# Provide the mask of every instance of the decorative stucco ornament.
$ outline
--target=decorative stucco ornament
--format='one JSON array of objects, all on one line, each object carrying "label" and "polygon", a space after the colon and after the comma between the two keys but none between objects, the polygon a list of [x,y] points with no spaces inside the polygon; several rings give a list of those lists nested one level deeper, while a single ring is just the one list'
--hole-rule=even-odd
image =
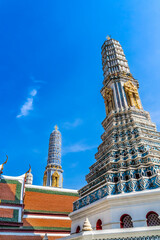
[{"label": "decorative stucco ornament", "polygon": [[89,221],[88,218],[86,218],[83,225],[82,231],[92,231],[93,230]]},{"label": "decorative stucco ornament", "polygon": [[31,167],[29,164],[30,167],[28,171],[26,172],[25,177],[26,181],[25,184],[29,184],[32,185],[33,181],[33,176],[31,172]]}]

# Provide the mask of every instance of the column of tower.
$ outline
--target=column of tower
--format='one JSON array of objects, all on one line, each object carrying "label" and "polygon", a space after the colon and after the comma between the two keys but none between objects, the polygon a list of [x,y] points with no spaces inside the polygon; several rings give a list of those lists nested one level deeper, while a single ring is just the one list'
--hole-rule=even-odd
[{"label": "column of tower", "polygon": [[135,80],[130,72],[129,66],[121,46],[119,42],[109,37],[104,43],[102,47],[102,61],[104,76],[103,86],[101,90],[101,93],[104,99],[106,112],[106,117],[102,123],[104,130],[105,130],[101,137],[102,141],[95,156],[96,161],[90,168],[90,172],[86,176],[87,185],[79,190],[80,197],[81,198],[74,203],[74,210],[78,209],[104,197],[110,195],[140,191],[147,189],[152,189],[160,187],[160,133],[156,131],[156,126],[151,122],[149,113],[143,110],[138,92],[139,85],[137,80]]},{"label": "column of tower", "polygon": [[44,173],[43,181],[43,185],[46,186],[58,187],[62,187],[63,185],[63,171],[61,165],[61,134],[56,125],[55,128],[51,134],[50,135],[49,144],[48,157],[46,169]]}]

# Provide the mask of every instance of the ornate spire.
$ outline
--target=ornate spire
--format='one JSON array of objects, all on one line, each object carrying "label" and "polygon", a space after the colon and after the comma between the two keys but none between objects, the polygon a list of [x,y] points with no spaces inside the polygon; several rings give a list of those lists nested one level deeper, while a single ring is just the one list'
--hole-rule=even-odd
[{"label": "ornate spire", "polygon": [[104,75],[104,80],[103,82],[104,86],[101,91],[103,97],[105,102],[106,114],[107,115],[112,111],[117,110],[115,111],[120,111],[129,107],[134,107],[140,109],[142,109],[142,107],[138,92],[138,81],[134,79],[130,72],[129,66],[120,43],[116,40],[109,38],[107,38],[102,47],[102,63]]},{"label": "ornate spire", "polygon": [[26,180],[25,184],[29,184],[32,185],[33,181],[33,176],[31,172],[31,167],[29,164],[29,169],[26,173],[25,176],[25,180]]},{"label": "ornate spire", "polygon": [[106,112],[106,117],[102,123],[104,130],[104,132],[101,137],[102,141],[95,156],[96,162],[90,167],[90,171],[86,176],[87,185],[79,190],[80,199],[74,203],[74,210],[78,209],[94,202],[108,195],[120,194],[153,189],[160,187],[160,133],[156,131],[156,126],[151,121],[149,113],[143,110],[138,92],[139,85],[137,80],[134,79],[130,72],[129,66],[120,43],[116,40],[110,38],[105,41],[102,47],[102,61],[104,76],[103,86],[101,92],[104,99]]},{"label": "ornate spire", "polygon": [[58,187],[62,187],[63,179],[62,175],[63,171],[61,165],[61,134],[59,130],[57,124],[54,128],[53,132],[50,135],[49,144],[48,157],[46,171],[45,169],[43,180],[43,185],[46,186]]},{"label": "ornate spire", "polygon": [[102,47],[102,64],[104,73],[104,77],[107,78],[109,75],[121,72],[130,73],[130,69],[129,68],[128,63],[125,56],[122,48],[119,42],[118,41],[113,39],[108,36]]},{"label": "ornate spire", "polygon": [[58,126],[56,125],[54,130],[53,131],[50,135],[49,143],[48,160],[48,164],[55,164],[59,166],[61,166],[61,134],[58,129]]},{"label": "ornate spire", "polygon": [[58,127],[59,126],[55,125],[55,129],[57,132],[58,128]]}]

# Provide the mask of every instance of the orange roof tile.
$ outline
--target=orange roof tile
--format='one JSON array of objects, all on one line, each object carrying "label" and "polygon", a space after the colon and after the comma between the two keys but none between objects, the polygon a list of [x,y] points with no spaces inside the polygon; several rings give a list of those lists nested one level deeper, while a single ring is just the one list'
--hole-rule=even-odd
[{"label": "orange roof tile", "polygon": [[13,218],[13,209],[0,208],[0,218]]},{"label": "orange roof tile", "polygon": [[58,227],[65,228],[70,228],[71,226],[71,220],[67,220],[55,219],[47,219],[31,218],[25,218],[27,219],[23,219],[23,226],[40,227],[50,227],[57,228],[55,227],[60,228]]},{"label": "orange roof tile", "polygon": [[79,198],[77,196],[61,195],[55,194],[43,193],[30,191],[26,191],[25,193],[24,204],[24,209],[27,210],[39,210],[46,211],[65,212],[72,212],[73,207],[73,203],[75,200]]},{"label": "orange roof tile", "polygon": [[0,199],[3,200],[15,200],[16,188],[16,184],[0,183]]}]

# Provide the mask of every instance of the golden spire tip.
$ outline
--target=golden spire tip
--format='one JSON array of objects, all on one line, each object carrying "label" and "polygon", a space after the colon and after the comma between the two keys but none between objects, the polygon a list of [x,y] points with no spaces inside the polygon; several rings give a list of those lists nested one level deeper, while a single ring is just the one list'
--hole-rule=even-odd
[{"label": "golden spire tip", "polygon": [[29,170],[24,174],[27,175],[27,173],[31,173],[31,165],[29,163]]},{"label": "golden spire tip", "polygon": [[59,126],[55,125],[55,129],[57,132],[58,128],[58,127]]}]

